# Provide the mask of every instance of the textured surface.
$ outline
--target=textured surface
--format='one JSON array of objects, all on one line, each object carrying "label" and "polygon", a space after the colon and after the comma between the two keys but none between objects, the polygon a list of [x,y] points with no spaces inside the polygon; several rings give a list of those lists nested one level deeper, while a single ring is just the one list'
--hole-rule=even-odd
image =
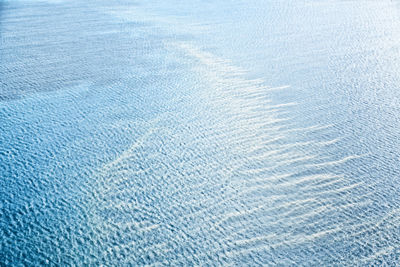
[{"label": "textured surface", "polygon": [[316,0],[298,1],[199,1],[128,1],[0,0],[0,265],[147,265],[324,265],[395,265],[400,262],[400,55],[400,5],[395,1],[320,1]]}]

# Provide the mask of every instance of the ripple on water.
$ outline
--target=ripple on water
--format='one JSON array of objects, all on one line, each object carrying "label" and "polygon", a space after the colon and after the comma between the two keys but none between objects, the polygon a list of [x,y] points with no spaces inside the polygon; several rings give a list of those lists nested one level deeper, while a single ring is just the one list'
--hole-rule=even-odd
[{"label": "ripple on water", "polygon": [[[7,265],[67,265],[71,264],[114,265],[252,265],[260,264],[283,265],[362,265],[397,262],[399,238],[399,211],[395,204],[388,201],[383,190],[377,190],[379,181],[371,181],[355,174],[365,163],[374,161],[373,155],[342,149],[350,137],[340,134],[335,123],[324,121],[299,124],[296,108],[305,104],[301,102],[276,100],[272,97],[292,90],[296,85],[267,86],[268,81],[260,78],[250,78],[247,71],[205,49],[192,38],[164,32],[160,25],[154,25],[147,19],[141,23],[131,21],[137,7],[127,3],[87,2],[83,6],[59,0],[28,4],[21,0],[15,6],[15,13],[0,17],[4,26],[2,34],[11,37],[0,49],[5,64],[1,66],[0,129],[1,214],[0,219],[0,263]],[[23,17],[28,13],[33,26],[30,33],[21,28],[25,23]],[[118,10],[126,7],[133,9],[119,16]],[[58,21],[69,22],[64,25],[48,27]],[[23,39],[21,47],[15,45]],[[164,23],[174,23],[165,18]],[[63,6],[68,12],[60,12]]]}]

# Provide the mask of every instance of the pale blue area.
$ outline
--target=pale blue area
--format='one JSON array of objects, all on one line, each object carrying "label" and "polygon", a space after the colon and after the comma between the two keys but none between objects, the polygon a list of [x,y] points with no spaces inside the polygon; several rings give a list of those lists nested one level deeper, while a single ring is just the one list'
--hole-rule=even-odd
[{"label": "pale blue area", "polygon": [[111,266],[132,265],[217,265],[342,266],[395,265],[400,262],[400,166],[399,162],[400,148],[400,7],[397,1],[252,1],[132,1],[0,0],[0,265],[10,266],[75,265]]}]

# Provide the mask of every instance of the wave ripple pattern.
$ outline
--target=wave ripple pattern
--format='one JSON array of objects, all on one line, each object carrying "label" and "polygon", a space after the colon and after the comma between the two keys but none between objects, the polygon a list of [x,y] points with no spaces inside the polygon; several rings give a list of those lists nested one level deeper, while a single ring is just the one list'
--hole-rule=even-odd
[{"label": "wave ripple pattern", "polygon": [[[187,266],[199,265],[222,266],[327,266],[396,265],[400,260],[400,212],[395,189],[389,190],[369,174],[368,164],[376,161],[376,155],[344,149],[350,137],[340,133],[335,121],[319,120],[299,123],[297,112],[308,104],[299,97],[297,102],[278,97],[290,93],[294,85],[289,83],[269,87],[267,79],[251,76],[251,70],[235,65],[231,60],[223,58],[185,32],[187,25],[179,32],[164,29],[178,23],[169,17],[151,20],[139,16],[140,4],[127,1],[49,1],[0,1],[1,53],[0,130],[0,264],[8,266],[28,265]],[[22,27],[32,22],[31,31]],[[206,25],[192,24],[199,29]]]}]

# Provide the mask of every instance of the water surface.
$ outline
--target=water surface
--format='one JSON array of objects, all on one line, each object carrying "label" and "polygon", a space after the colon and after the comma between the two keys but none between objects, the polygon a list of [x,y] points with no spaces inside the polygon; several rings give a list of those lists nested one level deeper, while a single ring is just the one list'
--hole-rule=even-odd
[{"label": "water surface", "polygon": [[400,260],[399,165],[400,145],[400,7],[397,1],[254,1],[130,1],[2,0],[0,4],[0,264],[9,266],[30,265],[234,265],[335,266],[396,265]]}]

